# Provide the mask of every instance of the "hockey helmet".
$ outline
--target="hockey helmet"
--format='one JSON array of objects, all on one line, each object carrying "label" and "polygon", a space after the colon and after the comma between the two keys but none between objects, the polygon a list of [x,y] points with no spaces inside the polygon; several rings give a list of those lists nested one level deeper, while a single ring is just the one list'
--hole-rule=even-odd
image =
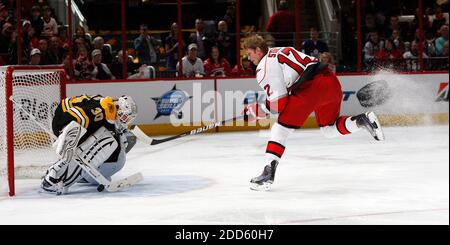
[{"label": "hockey helmet", "polygon": [[122,95],[117,101],[117,119],[122,123],[126,125],[130,124],[136,117],[137,115],[137,106],[132,97],[126,95]]}]

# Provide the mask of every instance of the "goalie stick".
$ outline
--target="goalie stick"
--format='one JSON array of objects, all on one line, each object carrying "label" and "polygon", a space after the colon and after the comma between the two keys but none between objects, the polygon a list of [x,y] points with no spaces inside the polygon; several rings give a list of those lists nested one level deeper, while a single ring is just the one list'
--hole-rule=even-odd
[{"label": "goalie stick", "polygon": [[199,134],[218,127],[222,126],[227,123],[233,121],[243,119],[247,116],[246,115],[242,115],[242,116],[237,117],[208,125],[189,131],[173,136],[168,137],[166,138],[158,139],[154,139],[144,133],[138,126],[134,125],[133,124],[132,133],[134,134],[141,140],[151,145],[156,145],[170,141],[187,136]]},{"label": "goalie stick", "polygon": [[[76,155],[74,160],[78,165],[94,179],[99,183],[97,190],[101,193],[105,188],[109,192],[116,192],[123,189],[131,186],[141,181],[143,178],[142,174],[139,172],[120,180],[116,181],[110,181],[101,174],[98,169],[94,167],[90,164],[80,157]],[[36,117],[29,112],[24,108],[22,104],[14,100],[11,95],[10,99],[15,105],[27,115],[29,116],[31,120],[44,130],[55,142],[57,138],[49,129],[39,122],[37,121]]]}]

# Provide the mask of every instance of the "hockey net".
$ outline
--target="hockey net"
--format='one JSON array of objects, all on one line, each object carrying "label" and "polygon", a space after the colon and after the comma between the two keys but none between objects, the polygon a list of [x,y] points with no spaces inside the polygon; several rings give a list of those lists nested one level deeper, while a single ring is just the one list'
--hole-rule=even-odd
[{"label": "hockey net", "polygon": [[[64,69],[60,67],[50,67],[42,66],[38,67],[16,66],[11,66],[7,67],[0,67],[0,196],[9,191],[10,196],[15,194],[14,180],[18,178],[38,178],[42,176],[49,165],[56,161],[56,155],[52,147],[53,139],[49,132],[51,132],[51,123],[55,109],[62,97],[61,91],[65,91],[64,81],[65,77]],[[8,140],[8,135],[12,136],[13,148]],[[8,102],[12,108],[12,116],[8,111]],[[7,95],[12,92],[12,97]],[[30,117],[29,113],[35,117]],[[8,93],[8,85],[10,89]],[[9,126],[13,125],[13,129]],[[14,101],[10,100],[11,97]]]}]

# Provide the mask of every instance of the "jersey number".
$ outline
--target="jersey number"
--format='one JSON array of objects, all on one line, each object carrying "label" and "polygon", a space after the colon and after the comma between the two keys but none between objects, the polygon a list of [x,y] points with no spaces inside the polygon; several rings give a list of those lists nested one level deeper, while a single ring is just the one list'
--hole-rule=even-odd
[{"label": "jersey number", "polygon": [[294,49],[290,48],[284,48],[281,52],[287,56],[282,55],[278,55],[278,62],[282,64],[286,64],[287,65],[293,69],[300,75],[303,73],[304,69],[298,64],[292,60],[287,57],[291,54],[292,54],[297,62],[301,64],[305,67],[310,63],[312,62],[312,61],[307,55],[304,60]]},{"label": "jersey number", "polygon": [[91,109],[91,111],[94,116],[94,121],[97,122],[103,120],[104,116],[101,108],[98,107],[94,109]]},{"label": "jersey number", "polygon": [[272,94],[272,92],[270,92],[270,85],[268,84],[264,86],[264,90],[265,90],[267,95],[270,97]]}]

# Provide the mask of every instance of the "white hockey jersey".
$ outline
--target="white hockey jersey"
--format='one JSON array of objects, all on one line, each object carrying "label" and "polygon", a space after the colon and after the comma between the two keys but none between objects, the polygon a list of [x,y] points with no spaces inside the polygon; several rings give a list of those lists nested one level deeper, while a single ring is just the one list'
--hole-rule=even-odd
[{"label": "white hockey jersey", "polygon": [[258,85],[267,93],[267,99],[270,103],[275,102],[288,95],[288,90],[301,75],[306,68],[310,65],[315,64],[319,61],[317,58],[307,55],[291,47],[283,47],[279,48],[270,48],[267,55],[262,58],[256,69]]}]

